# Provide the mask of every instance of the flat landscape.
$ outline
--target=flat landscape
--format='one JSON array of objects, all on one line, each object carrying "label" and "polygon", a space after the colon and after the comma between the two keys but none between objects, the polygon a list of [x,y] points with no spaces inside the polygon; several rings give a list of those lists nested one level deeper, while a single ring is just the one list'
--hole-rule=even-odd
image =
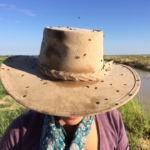
[{"label": "flat landscape", "polygon": [[109,61],[114,60],[115,63],[118,63],[128,65],[134,68],[136,68],[144,70],[150,71],[150,55],[105,55],[104,58],[105,61]]}]

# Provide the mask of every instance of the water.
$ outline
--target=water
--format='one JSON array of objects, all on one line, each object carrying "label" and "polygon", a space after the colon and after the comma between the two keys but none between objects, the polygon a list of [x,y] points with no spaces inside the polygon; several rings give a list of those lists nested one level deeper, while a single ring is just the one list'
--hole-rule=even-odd
[{"label": "water", "polygon": [[146,110],[150,110],[150,72],[137,69],[135,69],[138,73],[141,79],[141,86],[139,91],[135,97],[138,99],[142,100],[144,104]]}]

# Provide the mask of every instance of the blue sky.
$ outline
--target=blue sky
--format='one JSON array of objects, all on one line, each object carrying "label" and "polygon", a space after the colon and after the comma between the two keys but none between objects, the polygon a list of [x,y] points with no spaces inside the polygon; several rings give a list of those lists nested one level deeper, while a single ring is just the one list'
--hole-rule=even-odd
[{"label": "blue sky", "polygon": [[38,55],[39,53],[42,38],[43,30],[45,26],[50,26],[54,27],[61,26],[65,27],[67,26],[72,27],[92,29],[98,29],[103,30],[105,36],[104,41],[104,54],[108,55],[115,54],[150,54],[150,0],[29,0],[22,1],[20,0],[0,0],[0,55]]}]

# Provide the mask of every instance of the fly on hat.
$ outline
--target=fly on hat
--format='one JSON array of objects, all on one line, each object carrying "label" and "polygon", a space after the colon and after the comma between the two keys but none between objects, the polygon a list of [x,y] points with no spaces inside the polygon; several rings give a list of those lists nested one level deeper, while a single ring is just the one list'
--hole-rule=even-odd
[{"label": "fly on hat", "polygon": [[13,56],[5,60],[1,66],[1,81],[7,91],[16,101],[25,106],[36,111],[47,114],[58,116],[82,116],[96,114],[106,112],[116,108],[124,104],[134,97],[140,87],[140,79],[135,70],[127,66],[113,63],[112,61],[105,64],[103,58],[103,32],[100,30],[89,30],[73,28],[56,28],[46,27],[44,30],[40,53],[39,57],[27,56]]}]

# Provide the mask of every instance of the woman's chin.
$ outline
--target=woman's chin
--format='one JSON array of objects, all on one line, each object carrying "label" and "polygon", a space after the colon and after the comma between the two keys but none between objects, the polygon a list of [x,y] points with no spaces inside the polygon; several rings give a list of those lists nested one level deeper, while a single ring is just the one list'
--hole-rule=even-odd
[{"label": "woman's chin", "polygon": [[79,124],[80,120],[81,121],[83,117],[61,117],[62,120],[68,125],[75,125]]}]

